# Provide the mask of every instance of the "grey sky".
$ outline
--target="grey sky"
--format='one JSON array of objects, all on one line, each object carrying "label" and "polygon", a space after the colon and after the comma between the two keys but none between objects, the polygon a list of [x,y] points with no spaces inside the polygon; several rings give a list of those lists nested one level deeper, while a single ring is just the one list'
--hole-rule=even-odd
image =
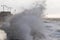
[{"label": "grey sky", "polygon": [[[3,4],[5,4],[10,7],[13,7],[12,13],[13,12],[15,12],[13,10],[16,9],[17,11],[17,12],[24,10],[22,9],[23,7],[28,9],[32,7],[33,6],[31,6],[33,2],[38,1],[36,0],[0,0],[0,5]],[[47,16],[50,17],[60,17],[60,0],[47,0],[46,5],[47,3],[46,9],[47,7],[45,14],[49,13],[48,14]],[[0,7],[0,11],[2,9],[1,5]],[[19,10],[20,11],[18,11],[18,10]]]},{"label": "grey sky", "polygon": [[[0,5],[3,4],[7,5],[9,7],[13,7],[13,10],[16,9],[17,11],[16,12],[22,11],[23,9],[21,8],[27,8],[28,9],[32,7],[32,3],[36,2],[34,1],[39,1],[37,0],[0,0]],[[2,9],[1,5],[0,8],[1,9]],[[7,9],[6,8],[6,10],[7,10]],[[13,11],[13,12],[14,12],[15,11]]]},{"label": "grey sky", "polygon": [[46,12],[47,13],[49,14],[46,16],[51,17],[60,17],[60,0],[47,0],[46,5],[47,3],[47,5],[46,9],[47,7]]},{"label": "grey sky", "polygon": [[[19,0],[0,0],[0,4],[4,4],[7,5],[8,7],[13,7],[13,9],[16,9],[18,11],[19,10],[21,11],[20,8],[23,7],[23,6],[26,7],[26,5],[28,5],[27,7],[32,3],[31,1],[24,1],[24,0],[20,0],[20,1]],[[1,9],[3,8],[0,5]],[[29,3],[29,2],[31,2],[31,3]],[[28,5],[28,3],[30,4]],[[28,2],[28,3],[27,3]]]}]

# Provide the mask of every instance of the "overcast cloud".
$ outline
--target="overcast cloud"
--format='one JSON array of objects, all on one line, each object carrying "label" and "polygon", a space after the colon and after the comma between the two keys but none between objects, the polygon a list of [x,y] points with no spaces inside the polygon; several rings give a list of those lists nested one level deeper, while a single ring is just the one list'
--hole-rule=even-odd
[{"label": "overcast cloud", "polygon": [[47,8],[46,6],[47,10],[46,8],[46,15],[48,12],[48,15],[46,16],[51,17],[60,17],[60,0],[47,0],[46,5],[47,3]]},{"label": "overcast cloud", "polygon": [[[32,7],[33,6],[31,6],[33,2],[38,1],[36,0],[0,0],[0,5],[1,5],[4,4],[8,6],[8,7],[12,7],[13,9],[12,12],[15,12],[13,10],[16,9],[17,11],[16,12],[22,11],[23,9],[23,7],[28,9]],[[49,13],[48,14],[47,16],[50,17],[60,17],[60,0],[47,0],[46,5],[47,3],[46,9],[47,7],[45,14]],[[0,12],[2,9],[2,7],[0,6]]]},{"label": "overcast cloud", "polygon": [[[8,6],[9,7],[13,7],[11,8],[16,9],[16,12],[21,11],[24,9],[22,8],[30,9],[28,8],[32,8],[32,4],[37,1],[39,0],[0,0],[0,5],[4,5],[3,4]],[[1,11],[2,9],[2,7],[0,6]],[[5,10],[7,10],[6,8]],[[13,10],[13,12],[14,12],[14,11]]]}]

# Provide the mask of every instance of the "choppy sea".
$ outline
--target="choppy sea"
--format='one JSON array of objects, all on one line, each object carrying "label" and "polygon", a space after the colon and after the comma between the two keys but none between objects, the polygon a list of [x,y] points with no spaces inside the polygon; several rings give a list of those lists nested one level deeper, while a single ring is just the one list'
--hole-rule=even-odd
[{"label": "choppy sea", "polygon": [[[52,21],[46,20],[44,21],[46,32],[45,31],[46,39],[47,40],[60,40],[60,21]],[[5,40],[6,38],[6,33],[2,30],[0,30],[0,40]]]}]

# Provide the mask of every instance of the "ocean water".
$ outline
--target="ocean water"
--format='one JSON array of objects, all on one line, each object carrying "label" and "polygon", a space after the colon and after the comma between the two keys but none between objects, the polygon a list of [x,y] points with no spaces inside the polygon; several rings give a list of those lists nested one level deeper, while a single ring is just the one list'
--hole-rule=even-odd
[{"label": "ocean water", "polygon": [[44,20],[45,28],[46,32],[45,30],[46,40],[60,40],[60,21],[52,21],[46,20],[45,22]]},{"label": "ocean water", "polygon": [[[45,29],[45,34],[46,40],[60,40],[60,21],[50,21],[46,20],[44,21],[45,27],[44,25]],[[6,33],[2,30],[0,30],[0,40],[6,40],[7,38],[7,37]],[[40,40],[41,40],[41,39],[40,38]]]}]

